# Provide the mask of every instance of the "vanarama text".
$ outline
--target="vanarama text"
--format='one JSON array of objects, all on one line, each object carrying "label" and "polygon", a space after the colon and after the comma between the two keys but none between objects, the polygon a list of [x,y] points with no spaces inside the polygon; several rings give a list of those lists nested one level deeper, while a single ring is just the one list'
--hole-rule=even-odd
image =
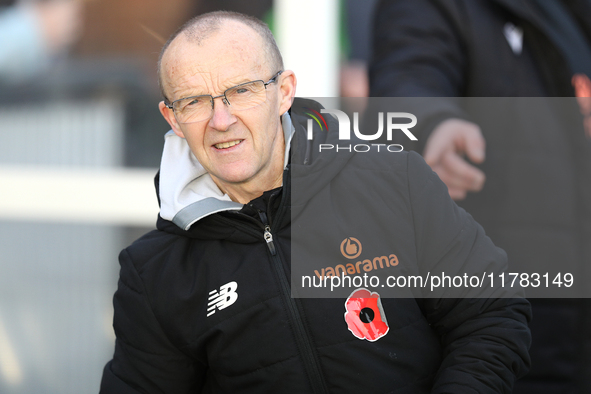
[{"label": "vanarama text", "polygon": [[340,264],[335,267],[330,267],[322,268],[320,271],[314,270],[315,275],[321,280],[322,280],[328,277],[344,275],[360,274],[362,268],[366,273],[374,270],[397,266],[399,263],[397,256],[393,253],[388,256],[374,257],[373,261],[369,259],[360,260],[355,263]]}]

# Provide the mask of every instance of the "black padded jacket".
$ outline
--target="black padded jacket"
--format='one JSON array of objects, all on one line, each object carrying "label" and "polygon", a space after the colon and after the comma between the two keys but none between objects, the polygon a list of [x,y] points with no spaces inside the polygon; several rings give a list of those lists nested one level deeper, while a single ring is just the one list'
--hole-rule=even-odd
[{"label": "black padded jacket", "polygon": [[[317,132],[312,146],[305,139],[306,116],[291,110],[295,133],[291,145],[291,163],[286,167],[283,187],[238,210],[225,210],[207,215],[185,229],[160,217],[157,229],[141,238],[120,254],[120,284],[114,298],[116,345],[114,357],[105,367],[101,387],[102,394],[175,393],[509,393],[516,377],[528,370],[529,304],[524,298],[476,299],[424,298],[382,298],[380,312],[387,320],[388,332],[375,342],[355,337],[345,319],[345,298],[292,298],[290,281],[292,232],[296,230],[321,241],[324,248],[334,250],[334,258],[343,260],[338,247],[345,238],[353,236],[363,244],[362,257],[394,252],[399,257],[399,266],[389,268],[393,274],[422,270],[448,260],[461,261],[463,266],[476,271],[501,271],[506,265],[506,253],[495,247],[477,223],[449,199],[444,185],[417,154],[391,153],[376,155],[319,153],[312,149],[319,140],[330,142],[337,134]],[[368,226],[388,226],[379,239],[371,241],[366,236]],[[296,229],[292,218],[305,216],[308,211],[318,215],[313,221],[300,221],[305,228]],[[314,107],[316,103],[296,100],[296,107]],[[253,215],[252,206],[267,208]],[[216,297],[222,292],[227,295],[219,304]],[[300,193],[290,193],[300,187]]]}]

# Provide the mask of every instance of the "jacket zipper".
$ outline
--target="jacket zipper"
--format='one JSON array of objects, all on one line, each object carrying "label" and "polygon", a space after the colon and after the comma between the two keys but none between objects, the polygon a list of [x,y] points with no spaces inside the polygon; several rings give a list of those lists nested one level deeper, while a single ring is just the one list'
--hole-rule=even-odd
[{"label": "jacket zipper", "polygon": [[264,238],[270,251],[272,256],[276,256],[276,250],[274,245],[270,227],[269,225],[266,225],[264,229]]},{"label": "jacket zipper", "polygon": [[273,265],[279,278],[282,292],[282,296],[288,308],[287,309],[293,325],[296,341],[304,362],[304,366],[310,379],[312,387],[314,393],[328,393],[328,392],[319,363],[314,352],[310,339],[305,329],[299,309],[294,298],[291,297],[291,288],[287,278],[287,274],[280,257],[277,253],[276,247],[274,243],[270,225],[269,225],[265,212],[259,211],[259,215],[264,226],[264,231],[263,236],[273,260]]}]

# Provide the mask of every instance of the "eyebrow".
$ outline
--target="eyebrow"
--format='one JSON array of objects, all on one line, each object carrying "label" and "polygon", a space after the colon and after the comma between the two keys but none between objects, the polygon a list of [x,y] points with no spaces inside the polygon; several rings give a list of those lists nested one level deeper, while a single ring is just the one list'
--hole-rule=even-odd
[{"label": "eyebrow", "polygon": [[[197,90],[199,88],[188,88],[186,89],[182,88],[178,91],[184,94],[179,94],[178,98],[171,101],[173,101],[189,97],[204,96],[217,96],[218,94],[212,94],[209,92],[202,93]],[[223,94],[227,90],[239,85],[250,82],[256,81],[262,79],[251,79],[245,78],[241,79],[235,79],[243,82],[229,83],[222,85],[223,89],[219,94]]]},{"label": "eyebrow", "polygon": [[174,100],[176,100],[185,98],[190,97],[203,96],[207,96],[211,94],[207,93],[208,92],[203,93],[199,92],[195,89],[184,89],[179,91],[182,93],[177,96],[179,97]]}]

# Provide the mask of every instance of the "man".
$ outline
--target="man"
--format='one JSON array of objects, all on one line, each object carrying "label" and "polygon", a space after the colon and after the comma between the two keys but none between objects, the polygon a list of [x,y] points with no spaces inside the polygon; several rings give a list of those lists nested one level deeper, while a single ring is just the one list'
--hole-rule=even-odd
[{"label": "man", "polygon": [[[404,392],[422,393],[481,392],[510,392],[515,378],[527,370],[528,304],[524,299],[379,299],[377,293],[358,298],[292,299],[289,279],[293,230],[337,249],[344,237],[363,226],[387,225],[389,230],[364,244],[363,251],[395,248],[402,261],[391,269],[417,270],[456,260],[470,268],[500,270],[506,265],[505,255],[484,236],[481,228],[449,199],[443,185],[417,155],[393,154],[386,160],[397,169],[373,173],[381,157],[318,152],[318,143],[334,141],[338,134],[315,129],[313,141],[307,141],[302,108],[321,110],[316,102],[295,99],[296,78],[292,71],[284,70],[280,54],[267,27],[259,21],[237,13],[217,12],[197,17],[181,28],[164,47],[160,64],[160,80],[165,98],[159,108],[173,129],[167,135],[157,186],[161,207],[158,229],[141,238],[120,254],[121,269],[119,287],[114,299],[116,343],[114,359],[105,366],[101,393],[281,392],[285,393]],[[385,198],[396,208],[374,207],[362,203],[368,190],[360,185],[371,178],[386,186]],[[333,213],[346,198],[343,212],[335,219]],[[362,224],[355,218],[358,213],[370,215]],[[357,312],[350,303],[369,306]],[[337,126],[329,117],[329,127]]]},{"label": "man", "polygon": [[[382,0],[376,11],[373,58],[370,74],[372,96],[405,97],[472,97],[476,99],[432,100],[445,105],[422,106],[415,115],[423,119],[417,149],[446,184],[450,195],[480,223],[495,243],[506,250],[514,272],[537,272],[559,265],[563,271],[579,270],[579,283],[587,282],[584,275],[591,253],[588,240],[591,236],[591,128],[588,96],[591,88],[591,2],[584,0],[461,0],[457,1],[435,0]],[[532,299],[532,368],[530,374],[516,384],[515,393],[587,392],[591,391],[589,339],[589,306],[582,300]]]}]

